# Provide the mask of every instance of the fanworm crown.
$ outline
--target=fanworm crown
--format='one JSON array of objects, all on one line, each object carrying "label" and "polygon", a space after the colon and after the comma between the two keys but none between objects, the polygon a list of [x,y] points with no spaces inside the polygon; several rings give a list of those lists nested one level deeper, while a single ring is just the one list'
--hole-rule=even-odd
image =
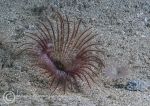
[{"label": "fanworm crown", "polygon": [[66,87],[71,87],[72,89],[72,83],[77,81],[77,79],[81,79],[82,81],[86,81],[90,88],[90,86],[89,79],[94,82],[94,79],[92,78],[92,74],[96,74],[94,69],[97,69],[99,65],[100,67],[104,66],[103,62],[99,57],[94,54],[94,52],[98,52],[101,51],[93,47],[98,44],[94,41],[94,39],[97,35],[98,34],[93,34],[92,29],[91,27],[86,29],[83,32],[81,29],[81,20],[76,23],[69,20],[68,16],[64,16],[59,13],[59,12],[55,11],[55,14],[56,18],[55,22],[51,22],[53,21],[47,17],[45,22],[39,21],[37,25],[36,24],[37,31],[35,32],[27,32],[27,37],[32,38],[30,39],[32,40],[27,43],[23,44],[24,45],[28,44],[27,50],[31,53],[33,58],[37,60],[35,65],[39,67],[43,70],[44,70],[44,73],[48,74],[50,79],[51,79],[50,83],[50,87],[54,86],[54,91],[55,91],[57,87],[61,85],[65,93]]}]

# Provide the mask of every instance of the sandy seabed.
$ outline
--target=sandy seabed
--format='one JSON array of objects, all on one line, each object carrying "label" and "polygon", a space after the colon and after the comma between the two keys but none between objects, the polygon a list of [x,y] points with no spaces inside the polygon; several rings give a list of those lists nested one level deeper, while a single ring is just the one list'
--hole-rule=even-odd
[{"label": "sandy seabed", "polygon": [[[143,91],[129,91],[123,88],[118,88],[112,85],[116,83],[126,84],[130,80],[142,80],[150,83],[150,0],[0,0],[0,60],[1,60],[0,65],[4,67],[0,71],[0,106],[7,106],[8,104],[11,106],[150,106],[150,88]],[[43,11],[48,11],[49,6],[52,6],[56,8],[64,14],[68,15],[70,17],[82,18],[83,25],[87,26],[91,26],[97,31],[98,35],[97,41],[101,44],[99,48],[105,52],[102,57],[107,67],[112,66],[121,67],[119,66],[127,67],[129,72],[126,77],[122,78],[118,81],[112,81],[106,78],[101,74],[95,79],[98,85],[93,84],[91,89],[86,86],[86,82],[81,82],[78,92],[74,92],[68,91],[65,95],[57,90],[54,94],[50,95],[50,92],[47,86],[47,81],[45,77],[40,76],[37,70],[32,70],[24,64],[25,59],[19,59],[15,61],[11,60],[11,56],[14,54],[15,46],[21,40],[24,35],[25,28],[32,28],[34,23],[38,18],[42,18]],[[4,45],[1,45],[2,41]],[[4,62],[6,64],[3,66]]]}]

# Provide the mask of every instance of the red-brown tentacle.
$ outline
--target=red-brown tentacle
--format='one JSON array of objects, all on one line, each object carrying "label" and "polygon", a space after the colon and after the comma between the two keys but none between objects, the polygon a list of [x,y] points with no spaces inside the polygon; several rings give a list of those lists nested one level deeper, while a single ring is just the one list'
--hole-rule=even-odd
[{"label": "red-brown tentacle", "polygon": [[79,52],[76,57],[79,58],[77,57],[82,57],[83,55],[87,55],[87,53],[92,52],[103,52],[100,50],[89,49],[85,49],[87,50],[81,51]]},{"label": "red-brown tentacle", "polygon": [[86,69],[93,73],[96,77],[98,75],[91,69],[92,68],[87,65],[84,66],[80,69]]},{"label": "red-brown tentacle", "polygon": [[52,92],[50,93],[53,94],[58,87],[60,83],[60,79],[58,79],[56,86]]},{"label": "red-brown tentacle", "polygon": [[41,37],[42,35],[42,39],[45,44],[47,44],[49,39],[47,38],[47,34],[45,32],[41,27],[41,26],[37,24],[36,26],[37,30],[40,34]]},{"label": "red-brown tentacle", "polygon": [[56,78],[55,76],[54,76],[50,84],[50,88],[51,88]]},{"label": "red-brown tentacle", "polygon": [[[62,47],[63,49],[64,43],[64,39],[65,39],[64,35],[65,35],[64,23],[64,19],[60,13],[58,12],[57,11],[58,18],[59,16],[60,24],[60,32],[61,30],[59,38],[59,44],[60,52],[62,53]],[[60,56],[61,58],[62,56],[62,54]]]},{"label": "red-brown tentacle", "polygon": [[70,31],[70,25],[68,17],[66,15],[67,25],[67,35],[65,43],[64,41],[64,46],[62,48],[62,55],[64,58],[64,54],[67,43],[69,39]]},{"label": "red-brown tentacle", "polygon": [[59,41],[60,31],[58,23],[58,21],[56,21],[56,25],[57,29],[56,27],[57,32],[56,43],[55,47],[56,45],[56,51],[58,55],[59,53],[59,44],[60,42]]},{"label": "red-brown tentacle", "polygon": [[[80,71],[80,74],[83,75],[83,77],[84,77],[88,85],[91,88],[89,81],[86,76],[82,71]],[[82,70],[82,69],[81,69]],[[84,71],[84,70],[83,71]]]},{"label": "red-brown tentacle", "polygon": [[78,43],[81,43],[78,41],[83,41],[79,39],[83,38],[81,37],[84,36],[85,33],[89,31],[92,27],[91,27],[87,29],[79,35],[73,47],[74,49]]},{"label": "red-brown tentacle", "polygon": [[34,45],[34,43],[28,42],[29,43],[24,43],[18,46],[17,48],[19,48],[23,46],[30,45]]},{"label": "red-brown tentacle", "polygon": [[32,35],[33,36],[38,38],[40,40],[36,40],[38,39],[32,37],[28,35],[25,35],[28,37],[34,40],[35,41],[44,49],[46,48],[46,45],[44,41],[43,43],[43,41],[38,35],[34,33],[26,32],[27,33]]},{"label": "red-brown tentacle", "polygon": [[[83,40],[83,42],[79,43],[79,44],[76,48],[80,49],[86,44],[90,41],[94,39],[97,34],[93,35],[92,36],[88,38],[87,35]],[[93,34],[92,33],[92,32],[88,34],[89,35]],[[89,39],[86,39],[87,38]]]},{"label": "red-brown tentacle", "polygon": [[57,42],[55,33],[54,28],[51,21],[47,18],[49,17],[46,17],[49,24],[51,28],[53,36],[52,40],[54,45],[54,49],[56,52],[56,46],[57,48],[56,44],[56,40]]},{"label": "red-brown tentacle", "polygon": [[72,42],[74,36],[75,30],[75,21],[73,27],[74,25],[73,30],[73,31],[70,38],[67,42],[67,44],[64,50],[64,58],[68,52],[67,49],[71,47],[69,46],[73,43]]},{"label": "red-brown tentacle", "polygon": [[48,28],[43,22],[39,21],[40,24],[42,24],[48,33],[49,37],[48,37],[46,33],[46,38],[49,38],[52,43],[52,37],[50,33],[50,30]]}]

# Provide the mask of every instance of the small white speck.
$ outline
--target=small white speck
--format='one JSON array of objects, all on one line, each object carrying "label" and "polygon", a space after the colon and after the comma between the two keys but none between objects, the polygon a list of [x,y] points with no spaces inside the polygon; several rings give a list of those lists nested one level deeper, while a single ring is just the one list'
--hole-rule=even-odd
[{"label": "small white speck", "polygon": [[143,15],[143,12],[141,12],[137,14],[137,17],[139,17]]},{"label": "small white speck", "polygon": [[147,37],[145,35],[141,35],[142,39],[143,38]]},{"label": "small white speck", "polygon": [[145,17],[144,20],[145,23],[149,22],[148,21],[147,17]]}]

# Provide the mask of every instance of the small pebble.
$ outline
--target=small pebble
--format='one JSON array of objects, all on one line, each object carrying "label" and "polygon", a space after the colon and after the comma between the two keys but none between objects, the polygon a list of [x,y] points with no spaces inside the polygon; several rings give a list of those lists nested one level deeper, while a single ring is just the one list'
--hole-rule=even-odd
[{"label": "small pebble", "polygon": [[148,83],[141,80],[132,80],[128,82],[126,86],[126,89],[130,91],[139,91],[143,92],[143,91],[147,90],[150,85]]}]

